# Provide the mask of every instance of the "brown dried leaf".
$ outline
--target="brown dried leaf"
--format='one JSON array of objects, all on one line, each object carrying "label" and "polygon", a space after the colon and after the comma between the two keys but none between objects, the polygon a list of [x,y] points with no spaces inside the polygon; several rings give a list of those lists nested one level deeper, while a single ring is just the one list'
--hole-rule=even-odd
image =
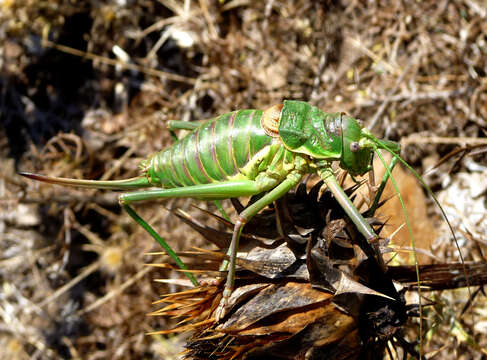
[{"label": "brown dried leaf", "polygon": [[289,282],[283,285],[279,284],[272,284],[268,287],[262,290],[248,302],[240,307],[228,320],[216,328],[218,331],[227,332],[236,332],[244,329],[264,318],[277,312],[300,308],[331,299],[334,295],[313,289],[310,284]]}]

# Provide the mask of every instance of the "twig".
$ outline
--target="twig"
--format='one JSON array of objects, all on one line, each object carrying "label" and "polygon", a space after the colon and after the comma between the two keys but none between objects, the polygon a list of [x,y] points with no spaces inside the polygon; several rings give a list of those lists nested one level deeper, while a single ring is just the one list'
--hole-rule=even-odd
[{"label": "twig", "polygon": [[84,268],[82,272],[62,287],[58,288],[53,294],[46,298],[40,303],[37,306],[42,308],[43,307],[63,294],[80,282],[82,280],[94,272],[99,269],[101,262],[97,261]]},{"label": "twig", "polygon": [[43,46],[50,47],[54,48],[58,50],[72,55],[81,57],[89,59],[94,61],[98,61],[105,64],[113,66],[118,66],[124,69],[128,69],[138,71],[145,74],[158,77],[166,78],[170,80],[191,84],[195,84],[196,80],[195,79],[150,68],[145,67],[135,64],[123,62],[119,60],[112,59],[76,49],[63,45],[57,44],[51,41],[44,38],[43,41]]},{"label": "twig", "polygon": [[[430,100],[443,99],[460,96],[467,92],[467,88],[465,87],[459,89],[439,91],[424,92],[420,93],[403,93],[390,97],[389,100],[391,102],[397,102],[401,101],[408,100],[408,103],[413,102],[424,100]],[[359,105],[363,107],[375,106],[379,102],[385,101],[387,99],[383,97],[377,97],[363,102],[362,101]]]},{"label": "twig", "polygon": [[78,315],[82,315],[91,311],[95,309],[111,299],[121,293],[126,289],[148,273],[154,269],[150,267],[145,267],[120,286],[106,294],[106,295],[100,298],[96,301],[87,307],[77,312]]},{"label": "twig", "polygon": [[401,147],[405,147],[411,144],[450,144],[463,145],[467,144],[472,145],[487,145],[487,138],[463,137],[446,137],[430,136],[426,136],[419,134],[412,134],[400,140]]},{"label": "twig", "polygon": [[394,86],[375,113],[369,125],[369,129],[372,130],[375,126],[378,120],[382,115],[388,104],[392,101],[393,95],[398,89],[400,84],[401,84],[404,79],[405,75],[409,72],[409,68],[410,68],[413,62],[416,62],[417,56],[409,61],[404,70],[400,76],[397,80]]}]

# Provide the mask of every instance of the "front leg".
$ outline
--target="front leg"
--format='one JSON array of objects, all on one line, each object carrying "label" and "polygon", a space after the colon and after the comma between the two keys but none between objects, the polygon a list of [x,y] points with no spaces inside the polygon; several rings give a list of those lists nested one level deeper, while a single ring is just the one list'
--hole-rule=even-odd
[{"label": "front leg", "polygon": [[376,260],[384,272],[386,268],[378,247],[378,236],[367,221],[364,218],[359,211],[353,204],[339,184],[330,167],[324,167],[317,172],[333,194],[340,205],[355,225],[360,233],[364,236],[367,241],[374,249]]}]

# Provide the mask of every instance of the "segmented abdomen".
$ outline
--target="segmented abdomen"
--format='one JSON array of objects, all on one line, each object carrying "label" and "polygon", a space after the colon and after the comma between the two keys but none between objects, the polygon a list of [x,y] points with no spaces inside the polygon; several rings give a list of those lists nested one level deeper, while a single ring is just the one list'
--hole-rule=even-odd
[{"label": "segmented abdomen", "polygon": [[162,185],[166,187],[177,187],[208,183],[225,180],[239,173],[240,169],[260,150],[271,143],[272,138],[266,135],[260,124],[263,111],[259,110],[238,110],[209,120],[205,123],[172,146],[152,156],[149,160],[149,165],[146,169],[148,176],[152,183]]}]

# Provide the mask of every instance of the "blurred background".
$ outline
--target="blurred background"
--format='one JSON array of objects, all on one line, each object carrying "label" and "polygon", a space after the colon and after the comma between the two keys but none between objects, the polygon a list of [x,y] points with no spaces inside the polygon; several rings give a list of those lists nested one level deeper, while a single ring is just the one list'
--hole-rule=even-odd
[{"label": "blurred background", "polygon": [[[361,119],[377,137],[401,142],[403,158],[420,173],[441,162],[425,179],[439,195],[459,234],[465,260],[482,260],[486,242],[485,206],[487,190],[486,156],[487,102],[487,7],[484,1],[358,1],[142,0],[86,1],[0,0],[0,357],[7,359],[96,359],[179,358],[186,336],[148,336],[144,333],[175,325],[170,319],[147,316],[160,295],[176,289],[152,280],[165,276],[181,277],[143,264],[162,262],[162,256],[145,254],[160,250],[157,244],[120,211],[116,193],[61,188],[27,181],[16,174],[21,170],[49,175],[90,179],[120,179],[138,175],[138,162],[173,142],[166,126],[168,120],[200,120],[241,108],[266,108],[287,98],[307,101],[327,112],[343,111]],[[474,320],[460,317],[469,295],[466,291],[437,293],[437,306],[427,314],[426,350],[430,357],[471,359],[487,356],[485,296],[480,293],[473,306]],[[410,212],[424,251],[435,254],[424,261],[459,261],[459,255],[434,208],[419,192],[419,199],[411,195]],[[136,206],[176,250],[205,243],[166,209],[178,207],[191,212],[191,199]],[[404,187],[404,198],[417,191]],[[416,206],[424,210],[415,216]]]}]

